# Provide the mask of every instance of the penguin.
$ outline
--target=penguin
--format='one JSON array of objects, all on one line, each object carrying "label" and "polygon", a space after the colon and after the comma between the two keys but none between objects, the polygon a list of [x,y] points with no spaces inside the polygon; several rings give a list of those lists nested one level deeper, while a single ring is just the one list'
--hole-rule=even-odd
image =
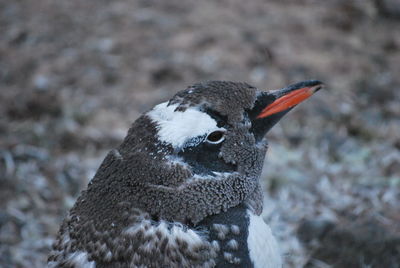
[{"label": "penguin", "polygon": [[283,267],[278,244],[269,227],[262,219],[263,195],[259,180],[268,145],[265,135],[285,114],[324,86],[319,80],[308,80],[278,90],[262,91],[244,82],[212,81],[197,83],[179,92],[168,101],[159,104],[139,117],[132,125],[122,143],[108,153],[98,170],[63,221],[48,259],[48,267],[70,267],[103,268],[107,267],[180,268],[236,267],[275,268]]}]

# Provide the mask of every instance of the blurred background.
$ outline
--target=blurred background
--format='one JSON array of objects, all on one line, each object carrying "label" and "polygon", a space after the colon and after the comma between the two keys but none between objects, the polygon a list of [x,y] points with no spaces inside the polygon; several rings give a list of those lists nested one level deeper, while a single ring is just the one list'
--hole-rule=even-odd
[{"label": "blurred background", "polygon": [[306,0],[278,0],[262,1],[220,0],[216,1],[144,0],[86,1],[34,0],[14,1],[0,0],[0,267],[43,267],[52,242],[62,220],[109,150],[121,142],[132,122],[143,112],[197,81],[210,80],[245,81],[261,89],[276,89],[305,79],[317,79],[325,82],[326,88],[295,109],[269,133],[270,146],[262,178],[265,190],[265,218],[280,241],[287,267],[400,267],[400,2],[396,0],[334,0],[328,1]]}]

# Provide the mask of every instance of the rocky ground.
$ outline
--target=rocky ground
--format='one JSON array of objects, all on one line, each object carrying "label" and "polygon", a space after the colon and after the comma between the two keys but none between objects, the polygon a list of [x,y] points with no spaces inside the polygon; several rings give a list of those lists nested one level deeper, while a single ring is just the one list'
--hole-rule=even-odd
[{"label": "rocky ground", "polygon": [[326,88],[288,115],[269,135],[270,145],[263,178],[266,194],[264,215],[278,237],[285,256],[286,267],[399,267],[400,256],[400,4],[395,0],[333,0],[329,1],[299,0],[242,1],[236,0],[206,1],[151,0],[79,1],[28,0],[24,1],[0,1],[0,267],[43,267],[58,226],[79,193],[93,175],[106,152],[121,142],[130,124],[143,112],[194,82],[211,79],[245,81],[263,89],[274,89],[302,80],[315,78],[326,82]]}]

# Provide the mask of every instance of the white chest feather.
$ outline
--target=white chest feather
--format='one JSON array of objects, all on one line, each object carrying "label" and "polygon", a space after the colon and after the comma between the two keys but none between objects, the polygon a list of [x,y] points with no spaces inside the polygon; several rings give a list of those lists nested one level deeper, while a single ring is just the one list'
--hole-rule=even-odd
[{"label": "white chest feather", "polygon": [[249,250],[250,258],[253,263],[255,268],[278,268],[282,267],[282,260],[279,248],[276,240],[272,233],[270,228],[264,221],[262,217],[254,215],[252,212],[248,211],[249,218],[250,222],[249,227],[249,232],[247,241]]}]

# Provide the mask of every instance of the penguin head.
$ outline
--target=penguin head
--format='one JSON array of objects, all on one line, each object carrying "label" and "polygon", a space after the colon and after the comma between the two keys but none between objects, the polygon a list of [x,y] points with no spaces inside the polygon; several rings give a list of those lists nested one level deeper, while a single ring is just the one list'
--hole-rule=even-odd
[{"label": "penguin head", "polygon": [[145,114],[155,126],[159,146],[169,148],[167,158],[172,161],[182,164],[188,168],[193,175],[217,177],[224,173],[238,173],[248,176],[258,176],[261,170],[267,144],[265,135],[289,110],[321,88],[321,82],[313,80],[298,83],[282,89],[273,91],[261,91],[246,83],[219,81],[214,81],[196,84],[176,94],[170,101],[159,104]]},{"label": "penguin head", "polygon": [[170,100],[158,105],[138,118],[133,124],[121,145],[110,152],[89,184],[87,191],[83,192],[72,210],[71,215],[98,223],[104,228],[115,221],[127,223],[131,221],[125,214],[126,207],[135,208],[147,213],[154,219],[162,219],[196,224],[207,216],[216,214],[247,201],[259,215],[262,208],[262,196],[258,180],[261,172],[267,147],[265,135],[289,110],[321,88],[322,84],[318,81],[305,81],[276,91],[262,91],[245,83],[216,81],[195,84],[178,93]]}]

